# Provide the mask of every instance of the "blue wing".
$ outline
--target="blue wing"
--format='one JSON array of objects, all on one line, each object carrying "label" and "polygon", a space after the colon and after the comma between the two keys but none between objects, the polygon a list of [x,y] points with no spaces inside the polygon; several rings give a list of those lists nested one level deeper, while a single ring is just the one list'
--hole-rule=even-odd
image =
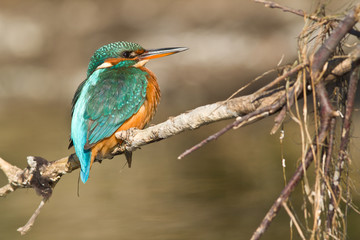
[{"label": "blue wing", "polygon": [[73,114],[71,130],[71,137],[74,144],[76,154],[79,158],[81,165],[81,178],[83,182],[86,182],[89,175],[91,154],[91,147],[101,140],[111,136],[124,122],[137,112],[146,99],[147,77],[147,73],[136,68],[108,69],[100,69],[94,72],[84,84],[75,104],[73,110]]}]

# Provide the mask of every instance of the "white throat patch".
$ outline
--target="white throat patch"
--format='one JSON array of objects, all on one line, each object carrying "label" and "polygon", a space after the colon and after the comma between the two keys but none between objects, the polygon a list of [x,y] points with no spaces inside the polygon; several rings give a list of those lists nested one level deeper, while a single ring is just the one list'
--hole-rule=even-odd
[{"label": "white throat patch", "polygon": [[143,59],[145,60],[141,60],[132,66],[136,67],[141,67],[145,65],[149,60],[147,59]]},{"label": "white throat patch", "polygon": [[113,65],[113,64],[109,62],[105,62],[103,63],[96,68],[96,70],[99,69],[112,67]]}]

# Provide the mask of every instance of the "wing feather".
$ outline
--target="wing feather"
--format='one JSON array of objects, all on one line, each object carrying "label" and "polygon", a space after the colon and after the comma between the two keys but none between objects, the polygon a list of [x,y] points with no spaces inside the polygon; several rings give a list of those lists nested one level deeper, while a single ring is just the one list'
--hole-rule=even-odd
[{"label": "wing feather", "polygon": [[88,148],[105,138],[109,137],[128,119],[139,110],[139,109],[144,102],[146,97],[147,79],[146,77],[147,73],[135,68],[127,68],[129,69],[120,71],[117,69],[106,69],[98,76],[100,80],[95,84],[89,87],[87,94],[89,94],[88,101],[85,108],[84,117],[88,124],[88,130],[86,148]]}]

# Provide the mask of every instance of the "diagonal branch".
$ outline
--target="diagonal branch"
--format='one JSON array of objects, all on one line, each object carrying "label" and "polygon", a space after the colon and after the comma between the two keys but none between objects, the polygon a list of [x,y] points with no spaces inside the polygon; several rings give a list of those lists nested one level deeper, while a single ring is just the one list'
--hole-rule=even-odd
[{"label": "diagonal branch", "polygon": [[358,21],[359,16],[360,12],[360,4],[352,10],[338,25],[331,34],[316,52],[311,60],[311,76],[315,83],[316,84],[321,72],[323,67],[328,60],[331,54],[333,53],[340,42],[345,36],[355,25]]}]

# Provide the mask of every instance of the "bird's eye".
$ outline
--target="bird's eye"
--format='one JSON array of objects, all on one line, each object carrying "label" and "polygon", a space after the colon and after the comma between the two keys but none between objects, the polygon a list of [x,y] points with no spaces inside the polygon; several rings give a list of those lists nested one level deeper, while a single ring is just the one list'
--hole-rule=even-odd
[{"label": "bird's eye", "polygon": [[124,51],[122,54],[123,57],[126,58],[130,58],[131,57],[131,53],[133,52],[130,51]]},{"label": "bird's eye", "polygon": [[135,58],[138,54],[136,52],[132,51],[125,51],[121,53],[122,57],[127,58]]}]

